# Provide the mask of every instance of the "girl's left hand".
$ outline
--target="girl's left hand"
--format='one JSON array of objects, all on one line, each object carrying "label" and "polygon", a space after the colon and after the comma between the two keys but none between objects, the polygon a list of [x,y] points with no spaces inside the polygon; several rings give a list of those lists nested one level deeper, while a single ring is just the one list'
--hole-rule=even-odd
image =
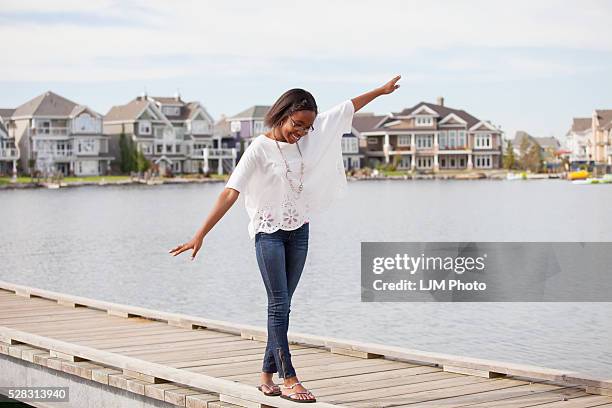
[{"label": "girl's left hand", "polygon": [[401,86],[395,83],[401,78],[401,75],[398,75],[381,87],[380,88],[381,93],[384,94],[389,94],[393,92]]}]

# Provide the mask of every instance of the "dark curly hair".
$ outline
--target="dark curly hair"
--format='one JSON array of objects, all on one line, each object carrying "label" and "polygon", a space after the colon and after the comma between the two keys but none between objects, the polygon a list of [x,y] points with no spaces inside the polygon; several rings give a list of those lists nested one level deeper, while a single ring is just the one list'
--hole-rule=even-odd
[{"label": "dark curly hair", "polygon": [[319,112],[314,98],[311,93],[303,89],[297,88],[289,90],[282,94],[272,106],[265,116],[264,121],[265,125],[271,128],[279,125],[290,115],[295,112],[302,110],[312,111],[316,114]]}]

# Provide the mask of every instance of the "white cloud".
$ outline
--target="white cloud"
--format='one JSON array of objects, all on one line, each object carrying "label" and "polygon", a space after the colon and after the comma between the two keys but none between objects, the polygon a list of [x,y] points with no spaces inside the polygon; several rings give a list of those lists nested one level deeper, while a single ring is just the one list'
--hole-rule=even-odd
[{"label": "white cloud", "polygon": [[[458,47],[482,48],[494,57],[496,48],[513,47],[544,47],[607,51],[612,50],[612,26],[609,22],[612,3],[603,1],[562,2],[549,0],[504,2],[475,0],[426,2],[418,1],[384,0],[373,3],[369,1],[335,1],[313,0],[297,8],[295,3],[277,0],[264,2],[232,1],[146,1],[118,2],[106,0],[70,1],[5,1],[0,16],[7,16],[0,28],[0,38],[14,39],[3,43],[0,79],[12,81],[43,81],[118,80],[135,78],[150,79],[219,71],[232,75],[247,75],[258,68],[279,69],[273,62],[285,58],[307,61],[326,59],[396,59],[404,62],[422,50],[443,50]],[[561,66],[557,61],[531,57],[510,59],[502,70],[522,76],[547,74],[570,75],[578,69]],[[484,69],[484,78],[496,76],[481,60],[450,60],[450,69]],[[127,24],[103,26],[104,18],[120,17]],[[67,11],[74,19],[60,18],[44,23],[44,15],[57,16]],[[360,80],[373,74],[348,74],[344,80]],[[246,58],[251,66],[237,65],[230,56]],[[151,57],[161,58],[163,64],[151,65]],[[412,78],[422,78],[430,73],[412,73]],[[27,14],[36,14],[37,18],[29,21]],[[95,17],[97,24],[87,24]]]}]

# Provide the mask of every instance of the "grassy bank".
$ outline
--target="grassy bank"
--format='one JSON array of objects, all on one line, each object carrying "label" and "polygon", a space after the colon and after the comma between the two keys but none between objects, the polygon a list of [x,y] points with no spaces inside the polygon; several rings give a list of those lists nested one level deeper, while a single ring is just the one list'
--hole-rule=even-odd
[{"label": "grassy bank", "polygon": [[[88,176],[84,177],[63,177],[62,182],[70,183],[77,182],[98,182],[102,181],[111,182],[115,182],[128,180],[131,178],[128,176]],[[31,183],[36,182],[36,180],[26,176],[27,177],[18,177],[16,183]],[[7,184],[11,183],[12,178],[9,176],[0,177],[0,184]]]}]

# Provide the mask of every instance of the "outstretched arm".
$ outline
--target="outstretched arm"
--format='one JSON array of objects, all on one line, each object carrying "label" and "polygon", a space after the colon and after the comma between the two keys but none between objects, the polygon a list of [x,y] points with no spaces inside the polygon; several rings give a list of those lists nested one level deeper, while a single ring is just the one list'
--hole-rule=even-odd
[{"label": "outstretched arm", "polygon": [[395,83],[401,78],[401,75],[398,75],[388,82],[382,86],[356,97],[352,99],[355,113],[373,100],[377,97],[382,95],[389,94],[401,86]]},{"label": "outstretched arm", "polygon": [[191,260],[193,260],[200,249],[204,238],[213,227],[225,214],[238,198],[239,194],[237,190],[230,188],[225,188],[219,195],[215,204],[201,227],[196,232],[193,238],[188,242],[173,248],[168,252],[175,256],[192,248]]}]

